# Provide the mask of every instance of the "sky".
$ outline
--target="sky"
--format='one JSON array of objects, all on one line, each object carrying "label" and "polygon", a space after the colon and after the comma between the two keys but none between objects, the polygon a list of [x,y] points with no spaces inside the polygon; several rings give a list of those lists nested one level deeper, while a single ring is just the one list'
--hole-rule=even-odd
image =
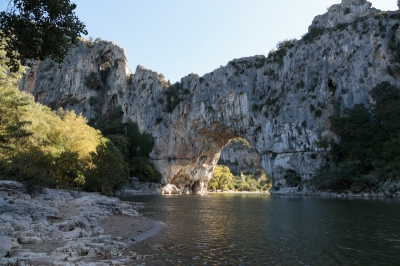
[{"label": "sky", "polygon": [[[221,66],[225,66],[232,59],[257,55],[267,55],[271,49],[275,48],[277,43],[285,39],[300,39],[302,35],[306,33],[310,24],[315,16],[325,13],[331,5],[340,3],[340,0],[199,0],[69,0],[77,5],[75,12],[79,19],[84,22],[88,31],[88,36],[114,42],[125,50],[131,71],[135,72],[136,66],[141,65],[162,74],[173,83],[192,72],[201,76]],[[386,11],[398,9],[396,0],[371,0],[373,7]],[[0,0],[0,11],[4,11],[9,0]]]}]

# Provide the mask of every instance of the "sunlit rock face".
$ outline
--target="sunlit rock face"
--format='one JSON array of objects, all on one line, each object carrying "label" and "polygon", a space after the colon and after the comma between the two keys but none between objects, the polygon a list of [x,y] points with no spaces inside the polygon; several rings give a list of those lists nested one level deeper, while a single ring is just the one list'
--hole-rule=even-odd
[{"label": "sunlit rock face", "polygon": [[[288,172],[293,172],[305,179],[309,179],[324,161],[325,150],[315,144],[321,136],[335,137],[331,130],[329,117],[335,113],[351,107],[358,103],[370,103],[369,90],[384,80],[398,85],[398,77],[388,70],[393,55],[388,44],[393,35],[399,39],[399,30],[392,28],[400,21],[374,9],[365,1],[344,0],[340,5],[333,5],[326,14],[315,18],[312,25],[325,28],[325,32],[308,39],[285,44],[286,48],[268,56],[257,56],[233,60],[226,65],[200,77],[194,74],[183,77],[179,86],[169,87],[162,75],[138,65],[133,76],[129,71],[126,57],[122,49],[112,43],[100,41],[90,47],[84,43],[72,50],[62,65],[49,67],[49,61],[39,62],[30,70],[21,84],[21,88],[32,93],[39,102],[56,107],[61,105],[79,112],[89,119],[105,119],[116,106],[121,106],[125,122],[129,119],[137,122],[141,130],[153,134],[155,146],[150,156],[152,160],[163,175],[163,181],[174,185],[183,192],[201,193],[206,191],[206,186],[223,147],[232,139],[238,137],[245,138],[261,157],[261,163],[267,175],[273,178],[276,186],[286,187],[285,177]],[[101,82],[92,82],[85,79],[92,72],[96,74]]]}]

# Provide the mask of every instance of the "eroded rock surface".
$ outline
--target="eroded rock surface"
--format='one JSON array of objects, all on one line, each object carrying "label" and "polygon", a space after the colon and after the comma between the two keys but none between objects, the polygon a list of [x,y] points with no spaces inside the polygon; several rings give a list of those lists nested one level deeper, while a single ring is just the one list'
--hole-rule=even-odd
[{"label": "eroded rock surface", "polygon": [[[226,65],[200,77],[194,74],[183,77],[180,84],[169,86],[162,75],[138,65],[134,74],[130,74],[126,57],[122,49],[112,43],[99,41],[92,46],[84,43],[72,50],[61,66],[53,65],[49,61],[39,62],[31,70],[21,84],[22,89],[31,92],[40,102],[55,107],[62,105],[81,113],[89,119],[102,119],[108,116],[115,106],[121,106],[124,114],[123,123],[129,119],[138,123],[141,130],[149,133],[155,138],[155,146],[151,154],[152,160],[163,175],[163,182],[176,185],[183,193],[188,191],[198,193],[204,192],[223,148],[232,138],[241,137],[249,141],[261,156],[261,164],[267,175],[273,178],[275,186],[286,187],[285,177],[288,172],[295,173],[304,180],[312,177],[315,171],[324,161],[325,150],[314,145],[321,135],[336,138],[331,130],[329,116],[360,103],[370,104],[371,100],[368,93],[373,87],[383,81],[398,84],[398,74],[388,72],[393,54],[389,47],[389,42],[400,37],[397,26],[400,22],[397,16],[371,8],[371,4],[363,0],[343,0],[341,4],[330,7],[327,13],[315,18],[310,28],[308,37],[298,41],[283,42],[280,50],[266,57],[262,55],[233,60]],[[97,79],[90,79],[92,72]]]},{"label": "eroded rock surface", "polygon": [[[136,258],[132,259],[129,254],[124,254],[128,245],[133,241],[129,238],[135,237],[135,232],[149,230],[154,226],[151,221],[144,223],[138,220],[143,219],[136,210],[136,205],[122,202],[117,198],[110,198],[96,194],[71,192],[60,190],[45,189],[42,193],[32,197],[26,193],[22,184],[12,181],[0,181],[0,265],[132,265]],[[111,231],[117,234],[116,229],[120,230],[123,234],[119,237],[103,234],[111,230],[105,226],[124,221],[122,226]],[[108,219],[117,219],[113,222]]]}]

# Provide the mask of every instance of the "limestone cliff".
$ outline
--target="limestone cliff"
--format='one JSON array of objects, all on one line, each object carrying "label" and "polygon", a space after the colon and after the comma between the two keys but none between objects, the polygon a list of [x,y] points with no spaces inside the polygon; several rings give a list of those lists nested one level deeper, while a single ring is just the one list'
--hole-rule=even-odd
[{"label": "limestone cliff", "polygon": [[251,147],[249,143],[244,139],[237,138],[233,140],[226,145],[221,152],[220,158],[217,164],[227,166],[234,175],[238,175],[242,172],[247,173],[253,173],[257,171],[262,169],[261,162],[261,158],[257,151]]},{"label": "limestone cliff", "polygon": [[398,73],[390,71],[395,65],[391,62],[392,54],[388,43],[400,37],[398,15],[393,12],[384,12],[374,9],[364,0],[344,0],[341,4],[330,7],[327,13],[314,19],[308,33],[300,40],[285,41],[266,57],[262,55],[232,60],[225,67],[221,67],[201,77],[191,74],[181,79],[181,83],[169,86],[162,75],[138,65],[134,74],[130,74],[126,57],[122,49],[110,42],[98,41],[94,43],[86,42],[71,50],[62,65],[58,66],[49,61],[37,62],[23,80],[21,88],[32,93],[38,101],[54,107],[61,106],[81,112],[89,119],[103,119],[117,106],[121,106],[124,114],[123,122],[129,119],[137,122],[141,130],[153,134],[155,145],[150,157],[163,175],[163,181],[174,184],[184,191],[203,192],[224,147],[232,138],[245,137],[261,156],[261,163],[266,173],[273,178],[276,186],[286,187],[285,176],[294,172],[304,180],[312,177],[316,168],[323,163],[325,150],[316,147],[315,142],[320,136],[329,135],[333,138],[328,117],[357,103],[370,103],[369,90],[382,81],[398,84]]}]

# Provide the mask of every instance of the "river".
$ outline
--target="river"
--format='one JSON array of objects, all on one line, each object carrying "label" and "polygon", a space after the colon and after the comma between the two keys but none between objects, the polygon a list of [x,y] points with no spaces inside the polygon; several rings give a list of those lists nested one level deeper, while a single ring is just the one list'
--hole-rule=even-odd
[{"label": "river", "polygon": [[122,199],[145,203],[145,207],[141,212],[146,216],[162,223],[164,229],[160,234],[134,245],[134,249],[143,254],[153,254],[152,258],[145,265],[400,265],[400,201],[391,199],[327,198],[270,196],[265,194],[220,194],[196,195],[167,195],[137,196]]}]

